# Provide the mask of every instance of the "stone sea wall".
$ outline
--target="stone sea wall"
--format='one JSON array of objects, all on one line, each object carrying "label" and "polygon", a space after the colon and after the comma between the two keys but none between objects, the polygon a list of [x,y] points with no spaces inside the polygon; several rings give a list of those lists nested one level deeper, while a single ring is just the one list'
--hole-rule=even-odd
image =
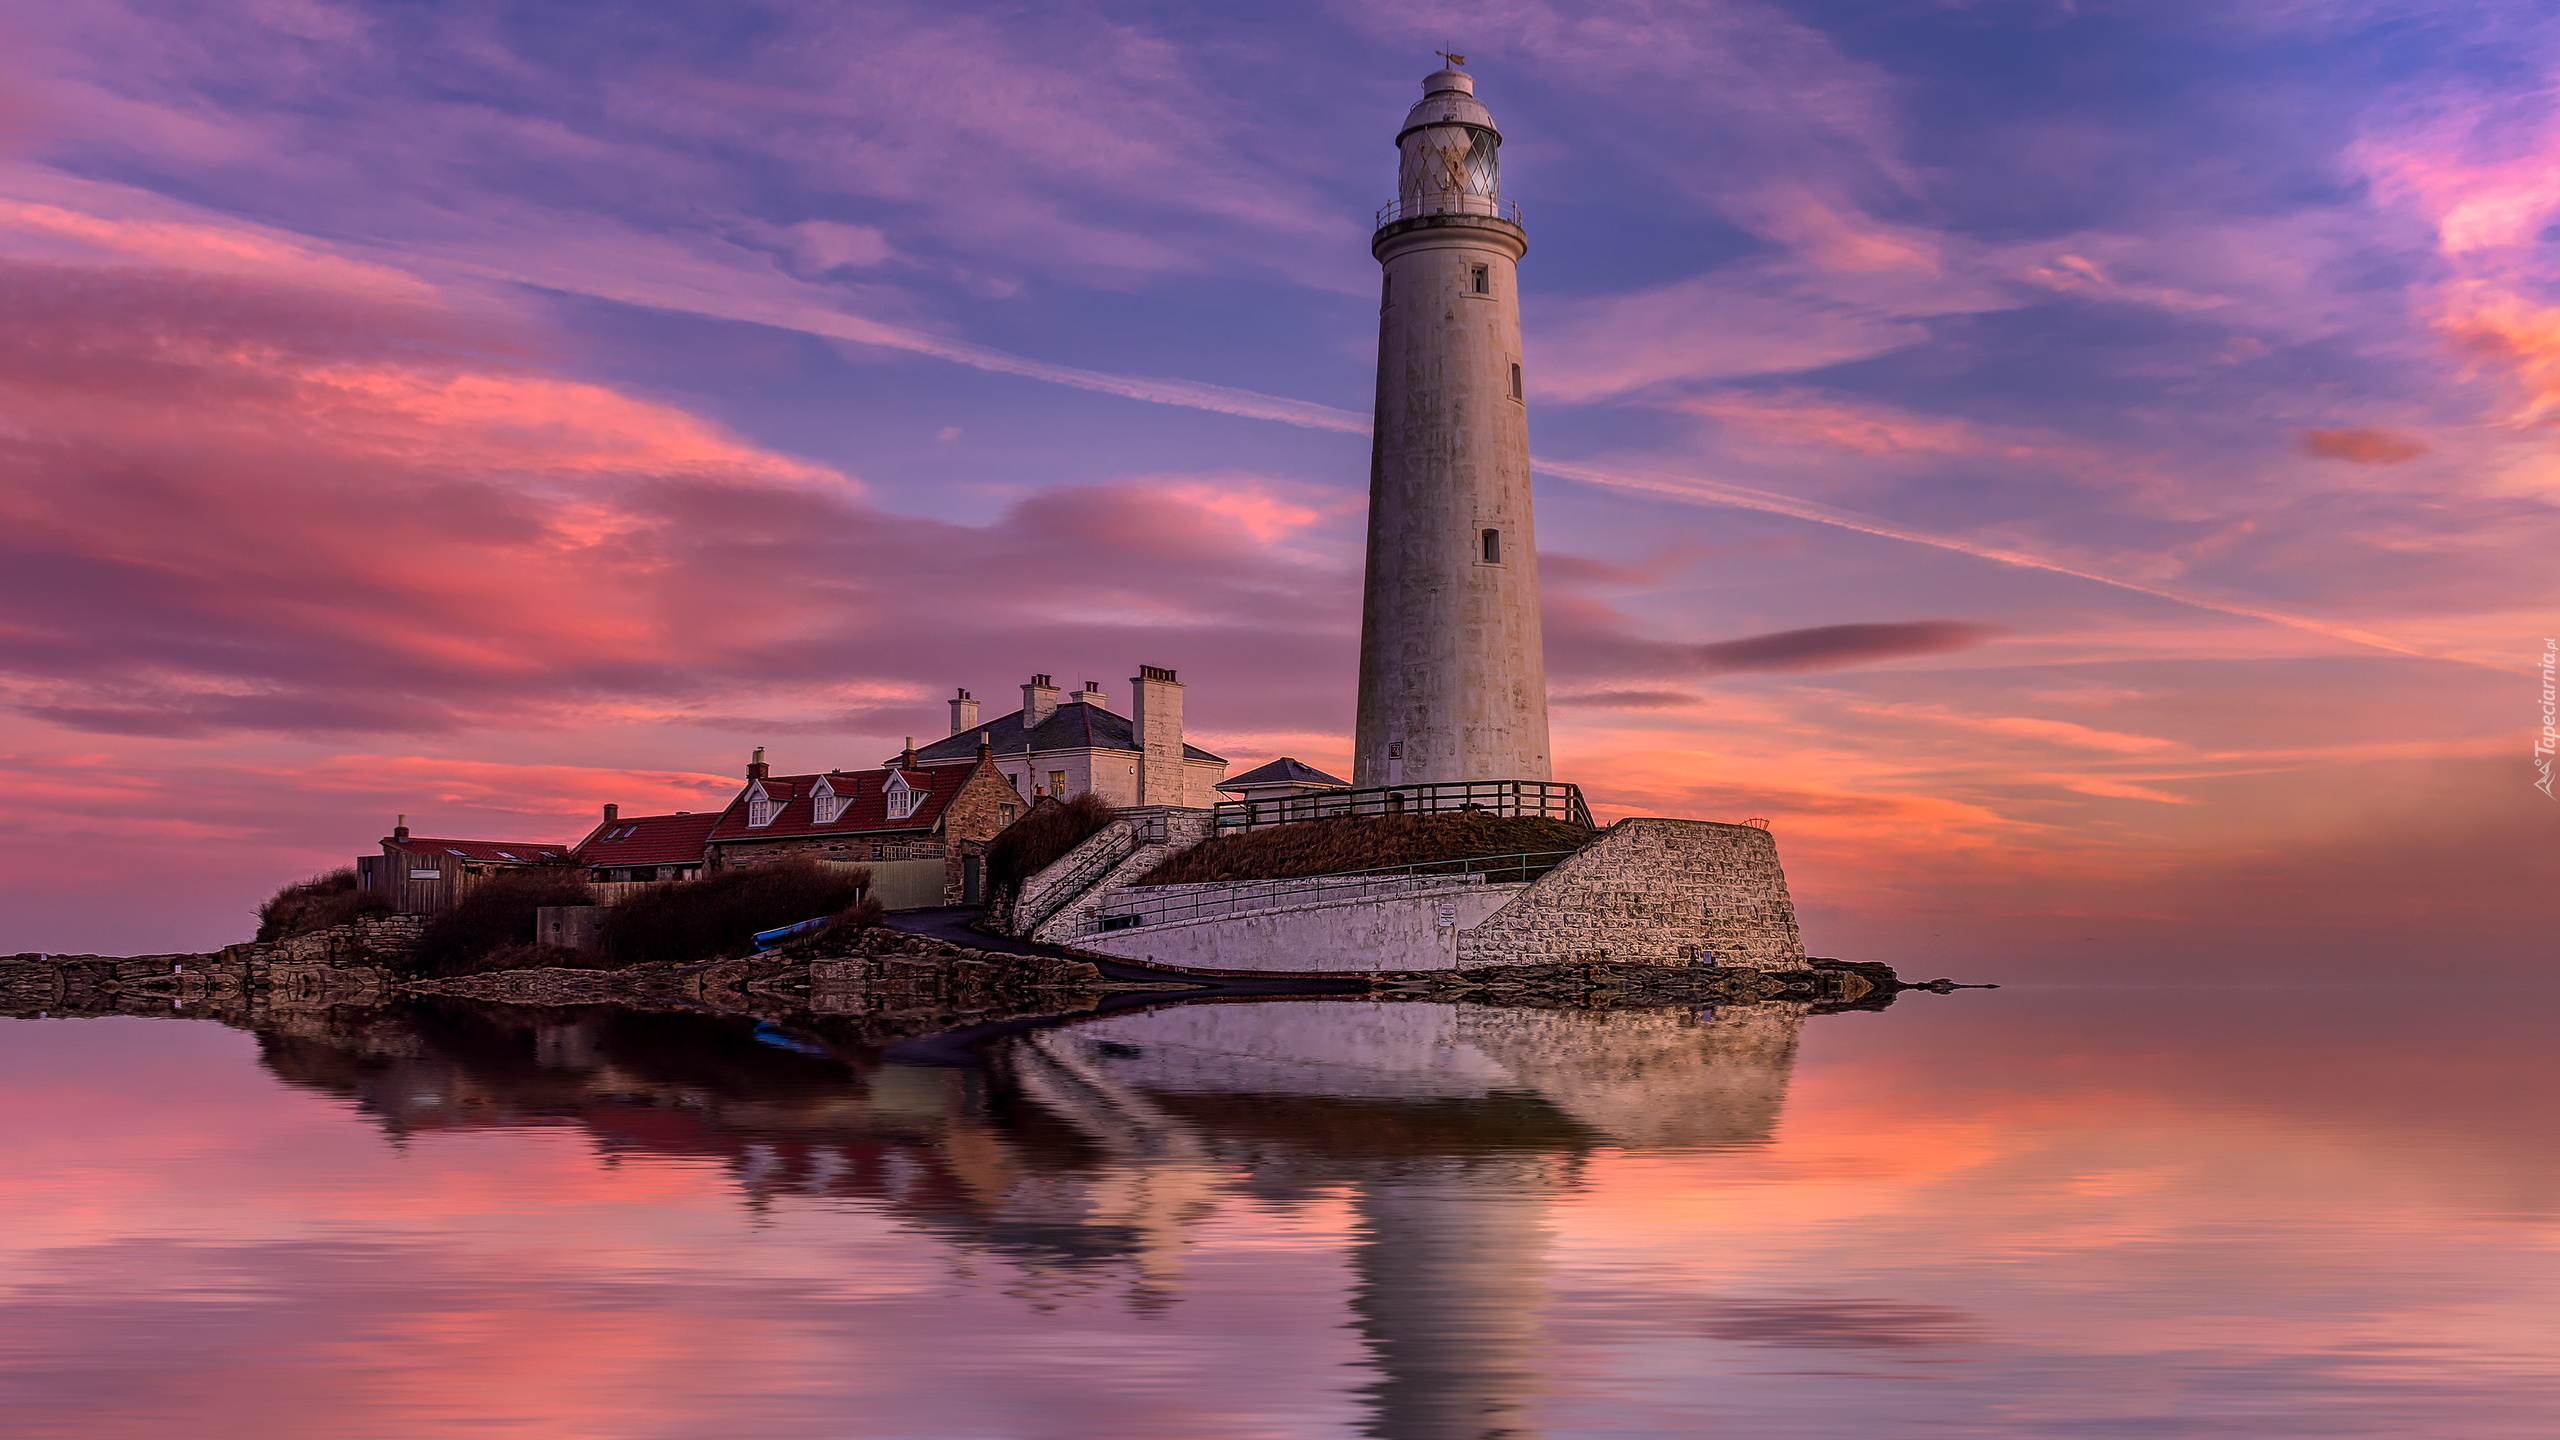
[{"label": "stone sea wall", "polygon": [[1704,966],[1759,970],[1801,970],[1807,962],[1786,882],[1770,832],[1751,826],[1662,818],[1631,818],[1618,822],[1491,917],[1458,935],[1457,963],[1460,968],[1611,961],[1660,966]]}]

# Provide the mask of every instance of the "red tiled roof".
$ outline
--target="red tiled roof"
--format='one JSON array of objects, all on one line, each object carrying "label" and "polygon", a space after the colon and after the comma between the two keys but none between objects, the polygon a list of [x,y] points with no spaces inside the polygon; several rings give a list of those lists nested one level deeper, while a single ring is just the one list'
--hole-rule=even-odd
[{"label": "red tiled roof", "polygon": [[562,862],[570,858],[571,846],[553,842],[499,842],[461,839],[413,838],[385,840],[392,847],[417,855],[449,856],[482,862],[531,864]]},{"label": "red tiled roof", "polygon": [[[709,837],[713,843],[779,837],[929,830],[975,769],[974,759],[968,764],[922,767],[901,771],[909,787],[923,793],[916,811],[904,819],[889,819],[884,791],[890,769],[770,778],[763,783],[769,796],[784,803],[770,826],[748,826],[745,789],[727,808]],[[852,801],[832,823],[817,823],[813,796],[822,778],[839,798],[850,795]]]},{"label": "red tiled roof", "polygon": [[706,840],[722,818],[722,811],[620,818],[600,825],[575,847],[576,858],[589,866],[642,866],[699,864],[703,859]]}]

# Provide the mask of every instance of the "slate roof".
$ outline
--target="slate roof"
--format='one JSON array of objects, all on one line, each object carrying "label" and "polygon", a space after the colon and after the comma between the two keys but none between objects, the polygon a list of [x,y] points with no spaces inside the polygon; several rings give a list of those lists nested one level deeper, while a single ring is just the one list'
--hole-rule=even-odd
[{"label": "slate roof", "polygon": [[576,859],[589,866],[642,866],[698,864],[703,860],[706,840],[723,817],[722,811],[620,818],[600,825],[575,847]]},{"label": "slate roof", "polygon": [[[901,771],[908,786],[923,795],[916,811],[904,819],[890,819],[884,792],[890,769],[774,777],[748,785],[763,784],[768,795],[783,804],[770,826],[750,827],[747,822],[747,790],[743,788],[722,813],[708,837],[710,844],[780,837],[922,831],[931,829],[974,771],[975,747],[973,736],[966,764],[925,766]],[[840,798],[850,792],[854,801],[833,822],[817,822],[814,795],[822,778]]]},{"label": "slate roof", "polygon": [[1315,769],[1291,757],[1282,757],[1266,765],[1220,782],[1217,788],[1223,791],[1279,784],[1321,785],[1349,789],[1351,783]]},{"label": "slate roof", "polygon": [[384,843],[392,848],[423,856],[456,857],[477,862],[526,864],[559,863],[569,859],[572,847],[554,842],[500,842],[458,839],[412,837],[405,839],[386,838]]},{"label": "slate roof", "polygon": [[[1091,748],[1134,752],[1140,750],[1130,720],[1091,702],[1061,703],[1056,712],[1025,736],[1020,710],[970,728],[917,750],[918,764],[954,763],[974,760],[980,732],[986,732],[993,756],[1002,757],[1040,751]],[[1184,745],[1185,759],[1219,763],[1224,759],[1197,746]]]}]

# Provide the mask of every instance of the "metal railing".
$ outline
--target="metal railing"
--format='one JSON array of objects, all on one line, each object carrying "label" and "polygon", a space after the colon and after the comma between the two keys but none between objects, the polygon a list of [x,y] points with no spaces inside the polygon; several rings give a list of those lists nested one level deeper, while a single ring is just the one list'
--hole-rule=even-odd
[{"label": "metal railing", "polygon": [[1222,802],[1213,807],[1213,833],[1223,835],[1272,825],[1353,815],[1426,814],[1473,811],[1505,816],[1531,816],[1561,820],[1591,828],[1594,822],[1578,786],[1565,782],[1514,780],[1482,780],[1422,783],[1315,793],[1266,799]]},{"label": "metal railing", "polygon": [[1399,199],[1380,207],[1376,213],[1375,226],[1381,227],[1398,221],[1436,215],[1475,215],[1503,219],[1515,224],[1523,224],[1519,203],[1502,201],[1497,198],[1459,192],[1434,192]]},{"label": "metal railing", "polygon": [[1534,882],[1578,852],[1567,850],[1465,858],[1256,882],[1158,887],[1127,887],[1112,895],[1102,911],[1083,923],[1083,933],[1092,934],[1279,908],[1294,902],[1317,899],[1366,900],[1438,886],[1416,887],[1416,880],[1446,880],[1451,887]]}]

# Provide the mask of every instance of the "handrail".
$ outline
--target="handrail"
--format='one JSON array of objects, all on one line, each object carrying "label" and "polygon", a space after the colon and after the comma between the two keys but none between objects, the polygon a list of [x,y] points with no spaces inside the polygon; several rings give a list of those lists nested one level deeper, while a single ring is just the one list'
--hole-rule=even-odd
[{"label": "handrail", "polygon": [[1375,227],[1382,227],[1403,220],[1438,215],[1476,215],[1506,220],[1516,225],[1523,223],[1520,207],[1516,201],[1503,201],[1496,197],[1449,191],[1436,191],[1409,197],[1401,197],[1379,208],[1375,218]]},{"label": "handrail", "polygon": [[1530,816],[1559,819],[1591,829],[1595,824],[1578,786],[1563,782],[1522,780],[1476,780],[1420,783],[1312,793],[1268,799],[1221,802],[1213,807],[1213,833],[1220,835],[1298,821],[1356,815],[1423,814],[1475,811],[1506,816]]},{"label": "handrail", "polygon": [[[1399,882],[1444,877],[1460,885],[1532,882],[1579,852],[1564,850],[1470,857],[1232,884],[1126,887],[1112,896],[1107,913],[1098,913],[1084,923],[1083,933],[1090,934],[1274,908],[1278,904],[1306,894],[1353,900],[1369,899],[1379,887],[1408,888]],[[1180,893],[1145,895],[1138,892],[1159,889]]]}]

